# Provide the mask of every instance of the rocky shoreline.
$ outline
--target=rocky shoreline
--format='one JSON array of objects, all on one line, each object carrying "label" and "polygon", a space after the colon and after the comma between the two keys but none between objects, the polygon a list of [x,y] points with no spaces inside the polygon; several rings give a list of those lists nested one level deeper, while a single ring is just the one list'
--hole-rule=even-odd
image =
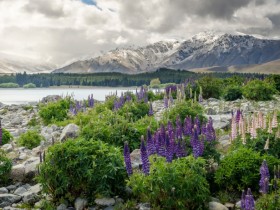
[{"label": "rocky shoreline", "polygon": [[[31,150],[17,145],[16,140],[20,135],[32,127],[28,124],[32,119],[39,120],[38,111],[38,104],[26,105],[6,105],[0,104],[0,113],[2,126],[11,133],[14,139],[8,144],[0,147],[7,153],[7,157],[12,158],[13,165],[10,177],[13,184],[6,186],[0,186],[0,207],[6,210],[11,209],[23,209],[17,207],[25,204],[39,206],[42,198],[47,198],[47,195],[42,195],[40,185],[35,183],[34,178],[38,172],[38,165],[42,159],[42,155],[47,148],[54,143],[63,141],[69,137],[76,137],[79,132],[79,127],[74,124],[70,124],[64,127],[60,127],[55,125],[47,126],[40,124],[36,125],[44,139],[39,146]],[[228,102],[211,98],[201,103],[205,110],[206,117],[212,117],[215,129],[219,129],[221,133],[218,138],[219,146],[222,149],[226,149],[230,143],[230,139],[228,134],[223,134],[224,129],[226,129],[230,126],[230,122],[232,115],[232,110],[242,109],[245,116],[259,110],[265,113],[271,112],[280,106],[280,97],[275,97],[275,100],[263,102],[253,102],[244,99]],[[113,206],[122,200],[118,198],[105,198],[95,200],[97,205],[87,209],[113,209]],[[81,198],[76,198],[75,203],[75,207],[68,207],[63,203],[56,208],[60,210],[71,209],[75,209],[82,210],[87,205],[87,201]],[[214,198],[209,204],[209,208],[213,210],[232,209],[240,204],[231,204],[229,203],[225,206],[221,204]],[[159,120],[165,108],[162,100],[153,102],[154,115],[157,120]],[[131,153],[131,158],[135,167],[140,164],[140,152],[136,150]],[[148,204],[139,204],[139,209],[150,209]],[[56,98],[49,97],[49,100],[55,100]]]}]

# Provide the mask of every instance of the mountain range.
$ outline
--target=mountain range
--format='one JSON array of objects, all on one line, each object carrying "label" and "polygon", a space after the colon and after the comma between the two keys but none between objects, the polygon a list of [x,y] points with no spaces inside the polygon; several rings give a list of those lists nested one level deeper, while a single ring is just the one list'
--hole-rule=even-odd
[{"label": "mountain range", "polygon": [[84,73],[107,72],[118,72],[132,74],[155,71],[159,68],[166,68],[186,70],[201,72],[218,71],[241,72],[274,73],[280,73],[280,40],[273,40],[257,38],[256,37],[242,34],[230,34],[222,33],[202,32],[189,39],[181,41],[175,40],[162,41],[142,47],[132,47],[116,49],[99,56],[76,61],[60,68],[55,68],[55,65],[43,64],[36,64],[28,62],[18,62],[4,61],[0,59],[0,73],[13,73],[20,69],[29,73],[51,72],[54,73]]}]

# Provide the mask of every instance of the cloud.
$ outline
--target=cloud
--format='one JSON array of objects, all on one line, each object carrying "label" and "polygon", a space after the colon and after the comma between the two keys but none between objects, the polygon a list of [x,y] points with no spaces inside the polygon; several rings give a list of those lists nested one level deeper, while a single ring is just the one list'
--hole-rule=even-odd
[{"label": "cloud", "polygon": [[6,52],[12,54],[25,56],[43,61],[47,58],[52,62],[61,65],[70,60],[86,56],[94,56],[112,49],[134,45],[140,46],[165,39],[186,39],[202,31],[210,30],[226,32],[232,32],[236,31],[276,38],[280,38],[280,0],[140,0],[136,1],[128,0],[54,0],[0,0],[0,53]]}]

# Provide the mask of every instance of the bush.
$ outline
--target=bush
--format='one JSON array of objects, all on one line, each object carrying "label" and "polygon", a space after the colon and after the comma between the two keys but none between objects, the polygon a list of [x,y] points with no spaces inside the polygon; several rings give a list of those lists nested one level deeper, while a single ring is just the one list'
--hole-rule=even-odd
[{"label": "bush", "polygon": [[0,86],[0,88],[19,88],[19,85],[16,83],[1,83]]},{"label": "bush", "polygon": [[216,98],[219,99],[222,93],[222,81],[223,80],[219,79],[213,77],[207,76],[198,80],[198,85],[201,86],[202,90],[202,94],[204,99],[212,98]]},{"label": "bush", "polygon": [[8,158],[6,156],[4,151],[0,149],[0,164],[1,162],[0,167],[0,183],[3,184],[1,183],[6,183],[8,179],[8,176],[12,168],[12,161]]},{"label": "bush", "polygon": [[224,94],[224,96],[223,96],[226,101],[233,101],[239,99],[243,98],[242,97],[242,89],[238,86],[229,86],[225,89]]},{"label": "bush", "polygon": [[145,116],[146,115],[148,115],[149,109],[149,104],[142,101],[143,102],[129,102],[125,103],[123,107],[122,108],[118,110],[118,114],[122,115],[120,116],[124,116],[128,119],[132,119],[134,121],[135,121]]},{"label": "bush", "polygon": [[123,162],[123,156],[119,148],[114,147],[100,141],[95,141],[91,140],[87,141],[83,139],[78,139],[76,140],[70,140],[60,144],[56,144],[48,149],[45,162],[40,165],[40,174],[38,177],[38,181],[42,184],[42,188],[45,193],[50,194],[55,201],[62,199],[73,201],[76,197],[83,196],[87,198],[91,201],[95,199],[96,196],[108,196],[119,195],[124,192],[125,185],[126,171]]},{"label": "bush", "polygon": [[257,80],[253,80],[247,83],[247,85],[243,87],[243,94],[247,99],[259,101],[271,100],[273,98],[273,94],[277,93],[275,87],[271,84],[267,82],[259,80],[255,79]]},{"label": "bush", "polygon": [[256,202],[256,210],[275,210],[280,209],[280,202],[279,195],[275,193],[271,193],[273,194],[265,194],[259,198]]},{"label": "bush", "polygon": [[2,145],[9,143],[12,138],[12,136],[9,131],[4,128],[2,128]]},{"label": "bush", "polygon": [[70,98],[66,98],[56,102],[52,102],[47,104],[48,105],[43,105],[41,106],[39,111],[39,115],[42,119],[45,124],[48,124],[62,121],[68,118],[67,112],[68,113],[70,106],[71,100]]},{"label": "bush", "polygon": [[171,120],[170,121],[175,124],[177,116],[179,115],[180,117],[181,122],[184,122],[185,117],[187,116],[191,116],[193,120],[196,116],[199,116],[200,120],[204,121],[203,112],[203,107],[198,103],[193,103],[189,100],[190,101],[183,101],[179,103],[177,103],[174,107],[170,108],[170,110],[165,111],[163,116],[165,121]]},{"label": "bush", "polygon": [[150,82],[150,87],[153,88],[159,88],[159,87],[161,83],[159,78],[154,78],[156,79],[152,79]]},{"label": "bush", "polygon": [[258,191],[259,185],[258,185],[260,177],[259,173],[259,169],[264,159],[267,161],[271,174],[275,165],[279,164],[279,159],[272,156],[267,155],[261,156],[259,152],[256,152],[251,149],[244,148],[240,148],[237,150],[229,153],[222,159],[218,169],[215,174],[215,182],[221,186],[225,189],[229,191],[240,191],[244,189],[250,188],[255,191]]},{"label": "bush", "polygon": [[38,132],[38,131],[33,130],[29,130],[25,133],[21,134],[18,140],[19,145],[23,146],[29,149],[32,149],[40,145],[40,143],[43,139],[43,138]]},{"label": "bush", "polygon": [[209,196],[209,187],[205,177],[206,173],[204,169],[205,163],[204,159],[200,158],[196,159],[191,156],[173,160],[172,163],[167,163],[165,158],[154,156],[150,157],[151,165],[150,174],[147,176],[141,173],[136,173],[131,176],[127,185],[132,188],[134,195],[140,198],[141,202],[148,202],[156,209],[186,209],[190,210],[205,209]]},{"label": "bush", "polygon": [[36,88],[36,85],[32,83],[28,83],[28,84],[23,85],[23,88]]}]

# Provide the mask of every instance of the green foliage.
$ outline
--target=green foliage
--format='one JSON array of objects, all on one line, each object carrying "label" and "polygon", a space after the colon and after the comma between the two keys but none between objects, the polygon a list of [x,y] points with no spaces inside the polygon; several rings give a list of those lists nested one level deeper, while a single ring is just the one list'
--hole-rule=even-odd
[{"label": "green foliage", "polygon": [[244,148],[240,148],[237,150],[229,153],[222,159],[218,169],[215,174],[215,182],[225,189],[229,191],[236,191],[236,190],[240,191],[244,189],[250,188],[255,191],[258,191],[260,175],[259,174],[259,169],[264,159],[267,161],[271,173],[273,171],[273,167],[279,163],[279,159],[272,156],[266,155],[261,156],[259,152],[256,152],[251,149]]},{"label": "green foliage", "polygon": [[36,88],[36,85],[32,83],[28,83],[28,84],[23,85],[23,88]]},{"label": "green foliage", "polygon": [[162,92],[154,93],[154,92],[150,90],[151,91],[147,91],[148,101],[149,101],[152,102],[150,101],[162,100],[164,97],[164,93]]},{"label": "green foliage", "polygon": [[4,151],[0,149],[0,164],[1,162],[0,167],[0,183],[2,184],[7,182],[8,178],[8,176],[12,168],[12,161],[8,158],[7,158],[5,153]]},{"label": "green foliage", "polygon": [[202,88],[202,94],[204,99],[212,98],[216,98],[219,99],[222,93],[222,82],[220,79],[209,76],[205,76],[197,81],[199,86]]},{"label": "green foliage", "polygon": [[43,139],[43,137],[37,132],[39,131],[33,130],[29,130],[25,133],[21,134],[18,140],[19,145],[26,147],[29,149],[32,149],[40,145],[40,143]]},{"label": "green foliage", "polygon": [[123,162],[123,155],[119,148],[114,147],[100,141],[96,141],[90,140],[86,141],[83,139],[78,139],[74,140],[69,140],[61,144],[56,144],[50,147],[46,155],[46,159],[40,166],[40,175],[38,176],[38,180],[42,185],[43,191],[51,196],[56,201],[63,199],[70,200],[71,203],[76,197],[83,196],[87,198],[91,201],[95,199],[96,196],[104,196],[121,195],[124,191],[125,185],[126,171]]},{"label": "green foliage", "polygon": [[233,85],[226,87],[224,92],[223,96],[226,101],[233,101],[239,99],[243,98],[242,97],[242,90],[240,86],[231,86]]},{"label": "green foliage", "polygon": [[118,114],[132,120],[133,121],[135,121],[143,117],[148,114],[149,110],[149,104],[144,102],[145,101],[140,101],[142,102],[126,102],[122,108],[118,110]]},{"label": "green foliage", "polygon": [[161,83],[159,79],[160,78],[154,78],[156,79],[152,79],[150,82],[150,87],[153,88],[159,88],[159,86]]},{"label": "green foliage", "polygon": [[165,123],[167,122],[165,121],[171,120],[172,123],[175,123],[177,117],[179,114],[181,122],[184,122],[184,120],[186,116],[190,116],[194,119],[197,116],[199,116],[200,120],[204,120],[203,113],[203,108],[200,104],[196,102],[192,103],[190,99],[189,101],[183,101],[178,103],[177,102],[175,106],[164,112],[164,115],[163,115]]},{"label": "green foliage", "polygon": [[30,127],[33,127],[38,125],[39,123],[37,118],[36,117],[32,117],[28,123],[27,125]]},{"label": "green foliage", "polygon": [[62,99],[56,102],[52,102],[45,105],[42,105],[40,106],[39,115],[42,119],[44,123],[45,124],[49,124],[62,121],[68,118],[68,116],[67,114],[70,107],[71,101],[70,97],[66,97],[68,98]]},{"label": "green foliage", "polygon": [[276,92],[274,85],[265,81],[261,81],[261,80],[256,79],[247,83],[243,88],[243,94],[247,99],[259,101],[271,100],[273,98],[273,94],[277,93]]},{"label": "green foliage", "polygon": [[205,177],[206,173],[204,169],[205,165],[204,159],[200,158],[196,159],[191,156],[184,158],[176,159],[171,163],[167,163],[165,158],[152,156],[150,157],[151,163],[151,167],[150,174],[147,176],[141,173],[136,173],[131,176],[128,184],[132,189],[134,195],[140,198],[141,202],[148,202],[152,205],[153,209],[159,208],[160,209],[185,209],[192,210],[205,209],[209,198],[209,187]]},{"label": "green foliage", "polygon": [[270,194],[266,194],[260,197],[256,202],[256,210],[275,210],[280,209],[280,203],[279,194],[277,193],[274,193]]},{"label": "green foliage", "polygon": [[[271,155],[277,158],[280,158],[280,138],[277,138],[274,131],[272,134],[270,134],[266,131],[260,130],[262,129],[257,129],[257,138],[253,139],[251,139],[250,135],[247,134],[246,137],[246,144],[244,145],[243,146],[242,141],[239,136],[238,138],[234,140],[230,148],[231,151],[238,149],[239,147],[243,147],[250,148],[255,151],[260,152],[262,156],[263,155],[266,154]],[[269,148],[268,150],[264,150],[264,149],[267,139],[269,139]]]},{"label": "green foliage", "polygon": [[16,83],[1,83],[0,86],[0,88],[19,88],[19,85]]},{"label": "green foliage", "polygon": [[12,138],[12,136],[9,131],[4,128],[2,128],[2,143],[3,145],[9,143]]}]

